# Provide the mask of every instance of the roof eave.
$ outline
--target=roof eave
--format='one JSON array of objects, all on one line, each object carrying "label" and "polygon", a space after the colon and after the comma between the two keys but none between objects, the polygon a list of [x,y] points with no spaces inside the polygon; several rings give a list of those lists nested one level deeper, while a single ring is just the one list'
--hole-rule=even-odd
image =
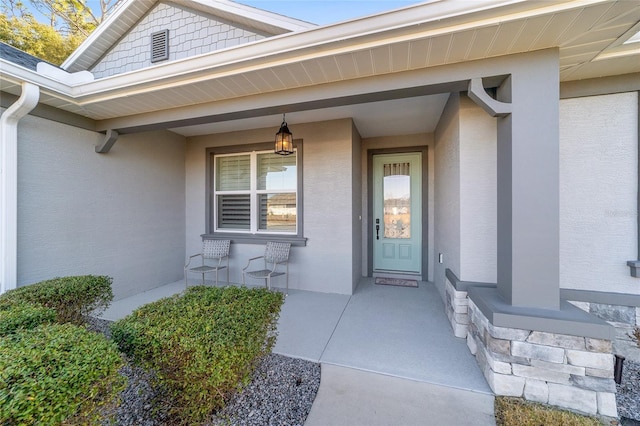
[{"label": "roof eave", "polygon": [[[199,10],[208,10],[212,13],[218,11],[228,15],[241,16],[247,20],[266,25],[275,33],[281,33],[301,31],[318,27],[317,25],[243,5],[226,0],[218,0],[214,2],[204,2],[200,0],[184,0],[183,5],[192,6]],[[96,43],[107,35],[116,23],[128,16],[136,21],[156,5],[158,0],[126,0],[119,4],[116,8],[62,64],[62,68],[69,71],[80,71],[79,63],[91,50],[95,49]],[[98,56],[102,56],[104,52],[100,51]]]},{"label": "roof eave", "polygon": [[[77,96],[94,101],[107,99],[131,93],[138,93],[158,87],[197,81],[201,78],[211,79],[213,73],[217,77],[254,70],[258,67],[282,65],[294,61],[372,47],[378,44],[428,37],[449,31],[458,31],[470,27],[496,25],[511,17],[522,17],[529,13],[533,14],[541,12],[547,13],[572,8],[577,4],[600,3],[605,0],[578,0],[555,2],[546,2],[534,9],[526,6],[531,3],[526,0],[478,0],[473,3],[473,9],[462,7],[459,2],[439,2],[417,5],[387,13],[325,26],[300,33],[290,33],[227,49],[100,79],[74,89]],[[489,14],[479,21],[474,15],[507,7],[509,14]],[[416,16],[423,16],[422,20],[416,21]]]}]

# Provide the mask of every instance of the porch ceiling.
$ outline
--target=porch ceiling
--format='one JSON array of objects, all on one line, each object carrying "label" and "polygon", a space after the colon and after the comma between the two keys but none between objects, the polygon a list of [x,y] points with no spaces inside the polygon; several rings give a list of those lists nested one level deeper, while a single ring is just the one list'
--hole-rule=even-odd
[{"label": "porch ceiling", "polygon": [[[273,126],[273,114],[298,110],[287,105],[326,100],[321,109],[337,106],[342,108],[324,111],[327,115],[349,113],[367,115],[367,110],[346,109],[345,103],[331,104],[330,100],[376,92],[376,79],[405,78],[413,72],[427,69],[436,71],[441,66],[555,47],[559,48],[561,81],[640,72],[640,43],[622,44],[640,29],[640,3],[632,1],[581,0],[563,1],[513,1],[479,0],[474,2],[438,1],[408,7],[387,13],[275,37],[242,46],[65,88],[43,85],[41,102],[97,120],[99,129],[141,130],[156,127],[173,128],[185,134],[203,131],[185,128],[189,119],[205,119],[193,124],[203,125],[209,115],[248,120]],[[21,78],[3,73],[3,90],[14,92]],[[430,104],[428,98],[398,101],[399,109],[405,110],[418,103]],[[283,99],[272,112],[264,109],[273,96]],[[386,100],[427,95],[419,92],[388,96]],[[217,124],[209,130],[226,131],[223,125]],[[374,111],[377,106],[371,105],[368,112]],[[353,103],[363,103],[361,97]]]}]

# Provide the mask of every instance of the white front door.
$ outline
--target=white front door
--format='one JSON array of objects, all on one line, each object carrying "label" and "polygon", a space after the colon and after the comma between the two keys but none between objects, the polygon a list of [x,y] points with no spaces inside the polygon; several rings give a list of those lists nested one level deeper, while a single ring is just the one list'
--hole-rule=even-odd
[{"label": "white front door", "polygon": [[373,181],[374,185],[373,206],[373,272],[411,273],[421,274],[422,222],[421,214],[422,210],[422,153],[411,153],[375,155],[373,159]]}]

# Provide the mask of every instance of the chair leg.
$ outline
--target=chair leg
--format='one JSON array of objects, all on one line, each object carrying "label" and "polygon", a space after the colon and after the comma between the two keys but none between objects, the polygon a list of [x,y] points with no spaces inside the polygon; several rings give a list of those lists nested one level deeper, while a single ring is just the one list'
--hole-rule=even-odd
[{"label": "chair leg", "polygon": [[188,274],[187,270],[185,268],[184,276],[185,274],[185,289],[188,288],[187,278],[187,274]]},{"label": "chair leg", "polygon": [[204,287],[205,283],[205,275],[206,274],[202,273],[202,284]]},{"label": "chair leg", "polygon": [[243,270],[242,275],[242,285],[244,288],[245,284],[245,273]]},{"label": "chair leg", "polygon": [[265,281],[266,286],[269,291],[271,290],[270,281],[270,277],[269,275],[266,279],[266,283]]}]

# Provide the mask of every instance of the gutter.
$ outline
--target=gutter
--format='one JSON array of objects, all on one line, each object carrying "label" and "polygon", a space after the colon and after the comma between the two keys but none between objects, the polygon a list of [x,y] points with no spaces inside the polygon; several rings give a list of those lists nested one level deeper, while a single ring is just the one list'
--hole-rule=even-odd
[{"label": "gutter", "polygon": [[39,86],[26,82],[22,82],[22,93],[18,100],[5,111],[0,118],[0,294],[17,287],[17,159],[18,125],[20,120],[36,107],[40,94]]}]

